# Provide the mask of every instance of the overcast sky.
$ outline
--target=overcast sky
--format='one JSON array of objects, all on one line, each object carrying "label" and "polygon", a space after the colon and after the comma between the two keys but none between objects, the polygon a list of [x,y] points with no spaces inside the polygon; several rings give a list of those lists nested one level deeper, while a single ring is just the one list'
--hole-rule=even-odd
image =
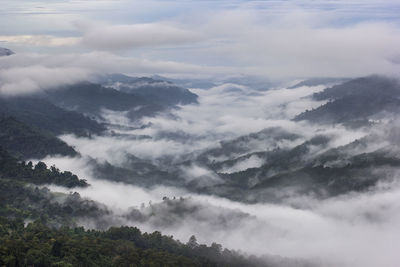
[{"label": "overcast sky", "polygon": [[[106,64],[121,66],[121,59],[127,67],[116,70],[131,73],[183,75],[260,75],[272,79],[323,76],[360,76],[375,73],[398,74],[400,69],[400,2],[391,0],[351,0],[301,1],[293,0],[239,1],[141,0],[50,0],[46,1],[6,0],[1,2],[0,17],[0,46],[11,48],[19,54],[38,54],[42,56],[51,55],[90,58],[90,64],[85,61],[84,66]],[[12,68],[20,67],[21,61],[17,64],[8,62]],[[101,62],[93,63],[93,58],[101,58]]]}]

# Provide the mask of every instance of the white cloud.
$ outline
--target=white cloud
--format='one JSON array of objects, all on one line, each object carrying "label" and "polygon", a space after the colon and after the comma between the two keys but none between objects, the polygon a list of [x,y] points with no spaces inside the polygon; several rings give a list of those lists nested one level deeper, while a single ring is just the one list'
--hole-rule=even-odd
[{"label": "white cloud", "polygon": [[133,73],[137,75],[151,75],[155,73],[163,74],[164,73],[170,74],[183,73],[191,74],[195,73],[200,74],[218,73],[222,75],[232,71],[232,68],[216,67],[208,67],[192,64],[188,64],[170,61],[153,61],[145,59],[119,56],[104,52],[92,52],[83,54],[76,53],[72,54],[58,54],[54,55],[50,54],[46,55],[36,54],[20,53],[7,57],[0,57],[0,95],[18,95],[37,92],[63,85],[69,84],[91,79],[95,74],[118,73]]},{"label": "white cloud", "polygon": [[[76,189],[81,195],[106,204],[114,213],[114,223],[138,226],[144,231],[160,230],[165,234],[171,235],[185,242],[193,233],[201,243],[218,242],[231,249],[235,249],[258,255],[273,255],[309,261],[317,266],[370,267],[381,266],[396,267],[400,259],[397,251],[400,217],[398,213],[400,200],[400,189],[398,184],[383,184],[374,191],[360,194],[351,194],[326,200],[319,200],[306,197],[294,199],[287,199],[287,203],[295,203],[296,207],[286,204],[245,204],[211,196],[192,194],[180,189],[165,187],[156,187],[152,189],[145,189],[130,185],[97,180],[91,177],[91,170],[82,159],[60,158],[46,159],[47,164],[55,164],[62,169],[72,170],[82,177],[87,178],[93,187]],[[153,215],[145,221],[138,221],[124,217],[131,207],[139,208],[142,203],[159,203],[164,196],[170,197],[190,197],[188,210],[178,215],[173,207],[163,206],[153,208],[148,207],[141,212],[151,211]],[[68,189],[51,186],[54,191],[68,192]],[[91,224],[83,221],[86,226]]]},{"label": "white cloud", "polygon": [[[14,33],[7,27],[0,34],[10,45],[23,44],[30,51],[32,45],[46,47],[40,52],[51,50],[50,47],[63,46],[65,50],[74,49],[86,53],[87,49],[116,51],[129,50],[125,55],[134,55],[141,63],[130,72],[149,73],[149,62],[158,62],[164,71],[170,67],[172,72],[180,74],[198,74],[198,67],[203,65],[201,73],[221,75],[224,68],[224,74],[256,74],[273,78],[321,76],[361,76],[373,73],[398,74],[400,66],[397,62],[400,52],[400,32],[396,18],[398,5],[395,1],[328,1],[313,1],[311,4],[305,1],[237,1],[230,3],[189,1],[184,3],[175,1],[120,1],[88,1],[58,1],[39,5],[26,1],[19,1],[7,4],[4,13],[4,18],[0,18],[4,25],[11,24],[19,33]],[[161,72],[160,68],[151,68],[152,71]],[[11,14],[18,14],[17,19],[13,18]]]},{"label": "white cloud", "polygon": [[200,40],[201,38],[200,34],[195,32],[160,23],[151,23],[147,24],[115,25],[91,25],[83,26],[84,29],[82,43],[90,48],[102,50],[114,50],[129,49],[141,47],[150,47],[168,45],[177,45],[196,42]]},{"label": "white cloud", "polygon": [[[61,169],[70,170],[89,181],[92,187],[76,189],[81,195],[106,204],[114,211],[115,223],[138,226],[145,231],[159,230],[185,242],[193,233],[201,243],[219,242],[226,247],[258,255],[269,254],[304,259],[318,266],[371,267],[381,265],[395,267],[399,259],[396,247],[398,240],[400,218],[398,214],[400,195],[399,185],[386,185],[373,191],[360,194],[352,194],[326,200],[320,200],[305,196],[285,199],[282,204],[245,204],[217,197],[195,194],[179,188],[157,186],[151,189],[96,179],[88,163],[91,156],[118,165],[124,164],[127,153],[156,162],[166,156],[175,156],[185,161],[190,157],[186,154],[212,146],[217,146],[219,141],[260,130],[266,127],[276,126],[300,135],[299,139],[284,145],[292,147],[318,134],[330,136],[331,140],[328,146],[340,146],[367,135],[362,130],[352,131],[339,126],[331,127],[314,126],[307,123],[290,121],[291,117],[300,110],[322,104],[307,98],[310,94],[322,90],[323,86],[289,89],[283,88],[260,92],[239,85],[225,84],[206,90],[195,90],[199,95],[199,104],[184,106],[174,112],[174,119],[164,116],[143,119],[143,123],[153,122],[151,126],[144,129],[119,131],[128,134],[148,134],[152,139],[136,140],[132,138],[106,136],[87,138],[78,138],[72,135],[62,136],[63,140],[72,145],[82,154],[82,158],[48,158],[44,160],[49,164],[54,164]],[[174,217],[174,209],[169,207],[145,208],[144,212],[154,211],[154,215],[143,221],[125,217],[131,207],[152,202],[155,206],[164,197],[191,197],[188,213]],[[196,165],[188,165],[182,172],[188,182],[223,183],[210,169]],[[268,150],[276,146],[266,137],[249,145],[248,149]],[[239,162],[235,170],[259,165],[261,160],[252,156],[248,161]],[[108,117],[114,122],[129,124],[123,113],[108,113]],[[162,133],[185,132],[184,138],[171,140]],[[315,147],[314,153],[319,153],[323,148]],[[69,191],[63,188],[51,187],[56,190]],[[90,222],[82,221],[83,225],[90,226]],[[365,152],[372,148],[365,147]]]},{"label": "white cloud", "polygon": [[[259,74],[263,73],[271,77],[283,77],[287,76],[298,77],[321,76],[352,76],[365,75],[373,73],[388,73],[393,74],[399,71],[399,67],[390,60],[400,54],[400,31],[397,25],[393,23],[375,22],[368,22],[339,26],[335,26],[327,22],[324,11],[319,15],[315,12],[300,10],[291,10],[280,17],[274,16],[266,21],[261,10],[237,10],[221,12],[210,18],[204,29],[209,35],[219,39],[226,40],[200,52],[222,55],[233,60],[234,64],[241,64]],[[258,71],[253,69],[258,66]]]},{"label": "white cloud", "polygon": [[64,46],[70,46],[77,45],[81,41],[81,37],[59,37],[48,35],[2,35],[0,38],[0,42],[6,42],[8,43],[29,46],[42,46],[46,47],[47,46],[51,47]]},{"label": "white cloud", "polygon": [[232,173],[236,172],[243,171],[250,168],[257,168],[262,166],[265,162],[266,161],[262,159],[255,155],[250,156],[250,157],[239,161],[232,166],[223,166],[222,170],[220,170],[220,172],[225,173]]},{"label": "white cloud", "polygon": [[[333,76],[355,77],[376,73],[398,75],[400,67],[396,60],[400,54],[400,30],[397,23],[380,20],[350,22],[343,24],[338,23],[343,15],[339,9],[327,10],[301,8],[301,3],[289,4],[284,12],[269,13],[271,10],[247,3],[234,5],[230,9],[223,6],[213,10],[205,8],[204,12],[172,16],[168,18],[147,20],[147,23],[128,23],[102,21],[87,17],[70,20],[72,37],[45,34],[9,35],[2,34],[2,38],[10,44],[24,44],[29,51],[32,46],[55,47],[59,46],[83,53],[82,57],[87,59],[87,50],[106,50],[118,53],[124,49],[124,56],[133,66],[130,73],[165,73],[183,75],[198,75],[205,74],[212,76],[251,74],[278,79],[290,77]],[[128,70],[124,59],[102,54],[109,59],[105,62],[98,58],[97,66],[116,66],[113,73],[120,69]],[[117,4],[121,8],[128,3],[122,1]]]},{"label": "white cloud", "polygon": [[56,87],[65,84],[71,84],[88,79],[88,71],[80,68],[71,68],[67,67],[61,68],[51,68],[38,65],[31,65],[31,66],[11,68],[3,70],[0,69],[0,95],[7,96],[12,96],[24,94],[32,94],[47,88]]}]

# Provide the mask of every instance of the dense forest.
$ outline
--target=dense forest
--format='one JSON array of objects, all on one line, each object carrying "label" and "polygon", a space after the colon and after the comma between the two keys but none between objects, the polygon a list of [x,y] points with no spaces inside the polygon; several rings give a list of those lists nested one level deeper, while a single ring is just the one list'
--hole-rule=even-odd
[{"label": "dense forest", "polygon": [[77,227],[77,219],[84,217],[100,220],[109,213],[107,208],[96,202],[81,198],[78,193],[63,194],[59,193],[54,193],[45,187],[36,185],[54,184],[72,188],[78,186],[89,186],[86,182],[70,172],[62,172],[54,166],[48,168],[45,163],[39,162],[35,165],[30,162],[20,162],[6,151],[0,147],[0,266],[135,266],[264,266],[263,262],[255,257],[249,258],[230,250],[222,249],[221,245],[214,243],[210,246],[198,244],[194,236],[185,244],[176,240],[171,236],[164,236],[159,232],[143,233],[136,227],[114,227],[104,231],[86,230],[82,227]]},{"label": "dense forest", "polygon": [[44,162],[39,162],[35,165],[31,162],[20,162],[7,153],[4,149],[0,147],[0,177],[5,178],[28,182],[35,184],[54,184],[71,188],[77,186],[86,186],[88,185],[85,180],[81,180],[75,175],[68,171],[61,172],[54,165],[48,168]]},{"label": "dense forest", "polygon": [[10,220],[0,216],[0,264],[11,267],[16,266],[108,266],[240,266],[265,266],[255,258],[248,259],[234,252],[224,249],[218,244],[214,243],[210,246],[198,244],[193,235],[186,244],[176,241],[170,236],[164,236],[159,232],[143,233],[136,227],[113,227],[106,231],[85,230],[81,227],[76,228],[62,227],[58,229],[50,228],[38,221],[25,225],[23,221],[18,219]]},{"label": "dense forest", "polygon": [[15,157],[24,159],[35,158],[42,158],[48,155],[74,156],[78,153],[72,148],[52,134],[21,122],[13,117],[2,117],[0,114],[0,146],[9,151]]},{"label": "dense forest", "polygon": [[[142,95],[145,91],[143,81],[152,83],[149,88],[155,94],[166,86],[161,81],[140,79],[128,82],[136,84],[134,90],[139,96],[117,91],[111,88],[78,85],[78,91],[74,91],[74,87],[59,91],[54,95],[28,96],[7,99],[0,97],[0,266],[179,266],[265,266],[264,262],[254,256],[250,258],[239,253],[222,248],[219,244],[214,243],[210,246],[198,244],[194,235],[185,244],[170,236],[166,236],[157,231],[152,233],[143,233],[136,227],[109,227],[110,223],[106,221],[111,212],[105,205],[82,197],[77,193],[72,191],[67,194],[53,192],[45,186],[56,185],[70,188],[90,186],[87,181],[68,171],[61,171],[54,165],[50,167],[40,160],[35,164],[26,160],[43,158],[49,155],[78,156],[77,152],[56,136],[65,133],[72,133],[76,135],[89,137],[92,133],[99,134],[106,128],[83,114],[69,110],[65,101],[71,98],[73,101],[85,99],[82,94],[87,88],[92,90],[87,94],[89,103],[93,102],[93,89],[100,100],[103,95],[106,99],[95,107],[109,107],[110,95],[119,97],[114,104],[113,108],[121,109],[121,103],[143,105],[141,98],[154,98],[154,96]],[[168,95],[174,94],[172,102],[165,105],[196,102],[197,96],[184,89],[168,83]],[[103,230],[89,230],[79,226],[82,219],[95,220],[97,228]],[[65,92],[70,93],[67,99]],[[75,99],[74,92],[79,94]],[[59,94],[63,97],[55,99]]]},{"label": "dense forest", "polygon": [[51,103],[45,99],[37,96],[22,96],[24,97],[10,98],[4,98],[0,97],[0,113],[2,117],[13,117],[25,124],[35,127],[41,131],[46,132],[53,135],[57,135],[67,133],[73,133],[82,136],[87,136],[93,133],[100,133],[106,129],[103,126],[94,120],[78,112],[66,110]]}]

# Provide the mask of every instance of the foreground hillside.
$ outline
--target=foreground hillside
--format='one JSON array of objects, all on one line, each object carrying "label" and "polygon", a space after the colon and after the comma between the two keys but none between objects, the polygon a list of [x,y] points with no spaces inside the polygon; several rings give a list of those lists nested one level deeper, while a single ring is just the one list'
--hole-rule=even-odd
[{"label": "foreground hillside", "polygon": [[85,230],[81,227],[76,229],[76,220],[83,217],[94,219],[106,216],[109,212],[106,208],[98,203],[80,198],[79,194],[60,195],[51,192],[46,188],[33,185],[54,184],[70,187],[83,186],[90,186],[84,181],[69,172],[61,172],[53,166],[49,170],[42,161],[35,166],[30,163],[19,163],[4,150],[0,150],[0,266],[132,266],[132,264],[139,266],[264,266],[260,260],[247,258],[235,252],[222,249],[221,245],[213,243],[210,247],[198,244],[194,237],[186,244],[176,241],[172,237],[164,236],[159,232],[149,233],[141,233],[139,229],[131,227],[110,228],[106,231]]},{"label": "foreground hillside", "polygon": [[219,244],[213,244],[209,247],[204,245],[199,245],[194,237],[186,244],[175,241],[172,237],[164,236],[158,232],[150,233],[142,233],[139,229],[132,227],[111,228],[106,231],[87,231],[82,228],[75,228],[63,227],[59,229],[49,228],[39,221],[33,222],[25,226],[22,220],[10,220],[0,217],[0,264],[6,266],[117,266],[219,266],[265,266],[256,260],[249,260],[229,250],[223,250]]}]

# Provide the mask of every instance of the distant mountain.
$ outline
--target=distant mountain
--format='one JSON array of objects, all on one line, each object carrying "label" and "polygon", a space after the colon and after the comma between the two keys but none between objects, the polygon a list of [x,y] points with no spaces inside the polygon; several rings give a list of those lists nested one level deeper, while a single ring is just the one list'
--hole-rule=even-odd
[{"label": "distant mountain", "polygon": [[349,80],[348,78],[333,78],[325,77],[327,78],[321,77],[323,78],[313,78],[302,81],[290,87],[289,88],[289,89],[293,89],[304,86],[308,86],[310,87],[312,86],[325,85],[329,86],[330,85],[340,84]]},{"label": "distant mountain", "polygon": [[0,56],[9,56],[13,54],[15,53],[11,50],[6,48],[1,48],[0,46]]},{"label": "distant mountain", "polygon": [[90,114],[98,114],[103,108],[118,111],[125,111],[143,105],[153,104],[143,97],[129,94],[111,88],[107,88],[97,84],[85,82],[73,85],[66,86],[56,89],[48,90],[45,97],[55,105],[68,109]]},{"label": "distant mountain", "polygon": [[170,81],[145,77],[136,78],[120,74],[112,74],[103,78],[103,85],[119,90],[119,91],[141,96],[154,103],[159,105],[166,106],[181,104],[188,104],[197,103],[198,96],[189,91],[189,90],[177,85]]},{"label": "distant mountain", "polygon": [[188,90],[184,88],[175,85],[171,83],[157,80],[150,78],[142,77],[144,78],[139,78],[133,83],[127,84],[120,86],[120,90],[124,92],[144,97],[160,105],[175,105],[180,104],[184,105],[188,104],[197,103],[198,96],[192,93]]},{"label": "distant mountain", "polygon": [[216,83],[211,81],[208,79],[186,79],[170,78],[158,75],[153,75],[152,78],[158,80],[167,81],[175,84],[182,87],[187,88],[191,88],[208,89],[213,87],[217,85]]},{"label": "distant mountain", "polygon": [[243,75],[239,75],[241,76],[232,77],[219,81],[218,84],[224,84],[229,83],[242,85],[254,90],[263,91],[265,91],[278,85],[279,83],[269,80],[265,77],[261,76]]},{"label": "distant mountain", "polygon": [[[232,156],[230,150],[224,152],[221,148],[218,152],[220,161],[207,163],[202,159],[204,166],[214,171],[222,181],[216,185],[193,188],[196,192],[220,196],[239,201],[258,202],[280,202],[289,197],[306,195],[318,198],[326,198],[352,192],[359,192],[368,190],[379,182],[392,181],[396,176],[397,171],[400,166],[400,159],[396,153],[389,153],[391,145],[374,150],[370,150],[370,145],[377,141],[377,136],[372,135],[340,147],[330,148],[330,137],[320,135],[292,148],[281,148],[248,153],[238,157]],[[252,157],[257,157],[261,163],[257,166],[246,166],[242,164],[243,169],[230,172],[218,172],[225,166],[239,165]],[[243,140],[251,146],[250,142]],[[199,155],[201,159],[205,155]],[[246,143],[241,144],[245,147]]]},{"label": "distant mountain", "polygon": [[74,111],[67,111],[59,107],[58,107],[46,100],[38,97],[26,96],[26,97],[0,98],[0,113],[4,117],[10,116],[15,118],[19,121],[31,126],[41,129],[41,130],[50,134],[57,135],[68,133],[74,133],[78,135],[100,134],[105,128],[95,121]]},{"label": "distant mountain", "polygon": [[380,76],[371,76],[367,77],[354,79],[339,85],[328,88],[321,92],[313,95],[314,100],[328,100],[329,102],[315,109],[306,111],[300,114],[293,119],[297,121],[304,120],[319,123],[345,123],[349,124],[363,121],[367,122],[370,119],[379,119],[384,114],[396,114],[400,112],[400,84],[397,80]]},{"label": "distant mountain", "polygon": [[[321,135],[322,136],[316,136],[309,140],[299,145],[292,148],[288,148],[284,149],[278,148],[272,150],[262,151],[248,154],[244,157],[249,157],[254,155],[263,160],[263,164],[259,167],[254,167],[228,174],[220,173],[221,177],[228,180],[229,183],[233,183],[239,185],[244,188],[247,187],[251,187],[263,180],[278,174],[283,173],[300,168],[307,164],[309,152],[316,148],[323,149],[329,144],[329,138]],[[244,156],[243,156],[231,162],[227,161],[220,162],[215,166],[223,166],[227,164],[232,164],[237,163],[238,160],[242,160]]]},{"label": "distant mountain", "polygon": [[197,157],[197,161],[201,163],[210,164],[216,170],[224,165],[226,159],[236,158],[265,150],[265,147],[274,148],[278,148],[283,143],[292,142],[299,138],[300,136],[294,133],[289,132],[279,127],[269,127],[258,132],[236,138],[232,140],[228,140],[220,142],[220,146],[216,148],[210,149],[204,152]]},{"label": "distant mountain", "polygon": [[219,79],[215,79],[187,78],[188,79],[180,78],[169,78],[157,75],[152,76],[153,80],[154,79],[170,82],[182,87],[189,88],[207,89],[224,84],[229,84],[227,83],[242,85],[254,90],[264,91],[269,89],[278,85],[280,83],[269,80],[265,77],[260,76],[242,75],[231,77]]},{"label": "distant mountain", "polygon": [[197,96],[188,90],[167,82],[155,80],[150,78],[135,78],[119,74],[103,77],[101,81],[103,85],[88,82],[65,86],[59,88],[46,91],[44,97],[54,104],[63,108],[101,117],[102,108],[115,111],[129,111],[128,116],[132,119],[136,119],[145,116],[152,116],[161,111],[174,107],[179,104],[186,104],[197,103]]},{"label": "distant mountain", "polygon": [[0,117],[0,145],[14,156],[21,159],[42,158],[48,155],[74,156],[78,153],[73,148],[69,146],[64,142],[52,135],[44,133],[38,129],[29,126],[19,121],[12,117]]},{"label": "distant mountain", "polygon": [[317,165],[306,165],[303,167],[292,171],[282,172],[274,176],[266,178],[254,186],[248,193],[249,196],[253,195],[257,195],[258,201],[269,201],[274,200],[276,201],[286,194],[295,194],[299,195],[306,194],[324,198],[347,193],[353,191],[364,191],[374,186],[379,182],[389,181],[400,165],[400,158],[393,157],[389,155],[384,151],[380,152],[364,153],[348,158],[345,164],[333,166]]},{"label": "distant mountain", "polygon": [[364,77],[350,80],[342,84],[327,88],[321,92],[313,94],[313,98],[317,100],[335,100],[350,96],[363,96],[380,97],[385,96],[394,98],[400,96],[400,85],[399,81],[393,78],[386,77],[382,76],[374,75],[372,76]]}]

